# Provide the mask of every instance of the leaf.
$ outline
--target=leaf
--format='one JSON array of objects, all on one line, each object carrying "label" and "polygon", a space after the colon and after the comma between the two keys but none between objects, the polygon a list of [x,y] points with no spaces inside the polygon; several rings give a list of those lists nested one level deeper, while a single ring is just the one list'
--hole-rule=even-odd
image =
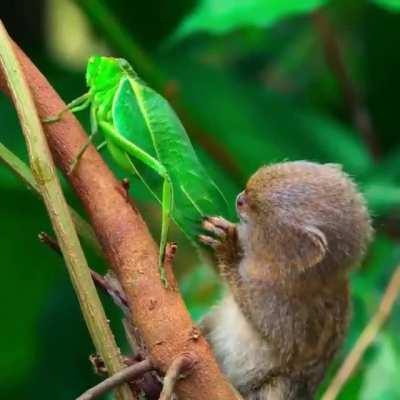
[{"label": "leaf", "polygon": [[384,215],[395,209],[400,209],[400,149],[395,148],[387,155],[365,175],[365,182],[362,187],[362,190],[366,198],[373,215]]},{"label": "leaf", "polygon": [[374,3],[390,11],[399,12],[400,10],[400,1],[398,0],[370,0]]},{"label": "leaf", "polygon": [[376,182],[378,183],[372,183],[372,182],[365,185],[363,189],[364,194],[366,198],[370,209],[374,215],[383,215],[389,211],[393,210],[395,208],[400,208],[400,186],[384,182],[384,183]]},{"label": "leaf", "polygon": [[278,22],[283,19],[291,16],[305,14],[326,3],[327,0],[234,0],[202,0],[194,10],[183,21],[175,34],[173,39],[180,39],[199,32],[206,32],[216,34],[220,34],[229,32],[239,28],[251,26],[260,27],[268,27]]}]

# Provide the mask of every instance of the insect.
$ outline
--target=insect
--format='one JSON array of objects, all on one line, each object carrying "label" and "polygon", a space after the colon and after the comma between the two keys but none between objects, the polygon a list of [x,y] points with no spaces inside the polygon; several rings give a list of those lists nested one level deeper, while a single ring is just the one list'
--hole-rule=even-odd
[{"label": "insect", "polygon": [[[75,112],[90,107],[91,134],[87,145],[82,148],[72,165],[74,167],[94,136],[99,133],[105,138],[104,144],[117,164],[126,171],[137,176],[161,205],[162,213],[159,260],[161,279],[167,285],[165,274],[162,265],[170,219],[174,221],[191,241],[195,243],[200,230],[201,221],[207,214],[227,215],[227,202],[218,188],[208,175],[197,157],[186,132],[179,119],[169,104],[162,96],[142,82],[126,60],[117,58],[94,56],[89,59],[86,72],[86,80],[90,91],[68,104],[68,110]],[[147,181],[143,173],[147,168],[153,171],[162,179],[162,189],[160,194],[153,182]],[[58,117],[48,119],[48,122],[59,119],[60,113]]]}]

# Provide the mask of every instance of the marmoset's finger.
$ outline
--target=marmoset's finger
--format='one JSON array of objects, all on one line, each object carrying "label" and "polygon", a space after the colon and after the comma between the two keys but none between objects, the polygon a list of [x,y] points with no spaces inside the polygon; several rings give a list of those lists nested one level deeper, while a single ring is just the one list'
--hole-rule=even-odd
[{"label": "marmoset's finger", "polygon": [[199,241],[206,245],[211,247],[215,249],[219,247],[221,245],[220,241],[216,239],[206,235],[199,235],[198,237]]},{"label": "marmoset's finger", "polygon": [[222,239],[225,238],[226,234],[226,231],[213,224],[210,219],[205,219],[202,224],[203,228],[207,231]]},{"label": "marmoset's finger", "polygon": [[222,217],[218,216],[211,216],[213,217],[208,217],[207,220],[213,224],[215,226],[226,231],[230,230],[235,227],[235,224],[234,224]]}]

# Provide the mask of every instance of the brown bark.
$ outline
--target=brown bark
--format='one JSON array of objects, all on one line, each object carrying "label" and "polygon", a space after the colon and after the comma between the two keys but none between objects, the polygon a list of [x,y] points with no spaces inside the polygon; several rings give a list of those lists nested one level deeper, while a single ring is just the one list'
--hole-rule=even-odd
[{"label": "brown bark", "polygon": [[[166,372],[173,359],[183,352],[194,352],[199,360],[190,376],[177,383],[176,389],[179,396],[186,400],[228,400],[237,398],[233,390],[223,376],[205,339],[200,336],[189,315],[178,290],[171,269],[167,268],[168,278],[172,288],[166,290],[161,283],[158,268],[158,251],[145,223],[133,203],[127,200],[126,193],[120,182],[114,177],[93,146],[89,146],[72,175],[67,177],[84,206],[110,265],[116,273],[125,291],[132,315],[132,320],[142,336],[147,347],[153,364],[162,371]],[[88,139],[79,123],[73,115],[66,113],[62,121],[44,126],[49,145],[57,164],[66,175],[71,162]],[[16,47],[17,54],[33,95],[40,117],[44,118],[55,114],[66,106],[44,77],[21,50]],[[0,89],[9,95],[4,77],[0,71]]]}]

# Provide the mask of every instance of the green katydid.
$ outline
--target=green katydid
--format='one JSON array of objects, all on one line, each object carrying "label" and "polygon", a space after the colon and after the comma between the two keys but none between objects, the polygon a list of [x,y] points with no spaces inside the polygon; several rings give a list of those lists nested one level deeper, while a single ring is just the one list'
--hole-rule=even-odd
[{"label": "green katydid", "polygon": [[[164,98],[141,81],[126,60],[107,57],[94,56],[89,59],[86,74],[86,78],[89,91],[69,104],[68,109],[75,112],[90,106],[91,128],[90,140],[98,131],[103,134],[106,146],[114,159],[124,170],[137,175],[161,204],[162,208],[162,222],[160,242],[160,272],[163,283],[167,285],[162,265],[170,218],[172,218],[184,233],[195,243],[200,230],[201,219],[210,214],[226,215],[227,205],[225,198],[211,179],[199,161],[183,126],[173,110]],[[145,180],[141,171],[144,167],[148,167],[159,175],[163,180],[162,195],[157,194],[152,185]],[[78,154],[76,162],[85,150],[86,146]]]}]

